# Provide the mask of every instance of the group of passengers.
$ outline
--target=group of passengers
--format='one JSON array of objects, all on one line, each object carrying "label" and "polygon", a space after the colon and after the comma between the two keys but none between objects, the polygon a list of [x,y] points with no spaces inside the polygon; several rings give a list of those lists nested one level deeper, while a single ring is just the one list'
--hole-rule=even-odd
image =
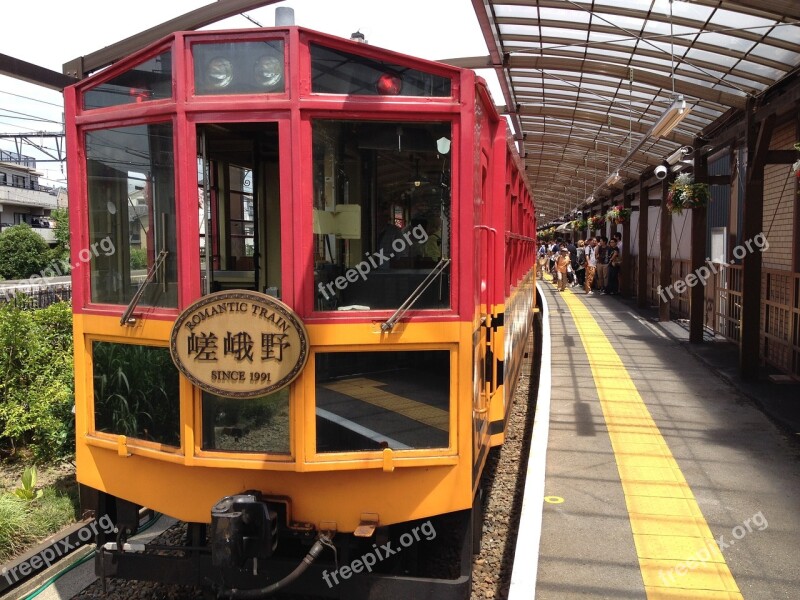
[{"label": "group of passengers", "polygon": [[551,275],[554,284],[561,293],[567,286],[580,287],[588,295],[592,295],[596,291],[602,294],[619,295],[619,278],[622,255],[622,235],[618,231],[610,239],[604,236],[589,237],[585,240],[578,240],[577,244],[559,238],[554,242],[546,242],[541,244],[538,251],[538,261],[542,271]]}]

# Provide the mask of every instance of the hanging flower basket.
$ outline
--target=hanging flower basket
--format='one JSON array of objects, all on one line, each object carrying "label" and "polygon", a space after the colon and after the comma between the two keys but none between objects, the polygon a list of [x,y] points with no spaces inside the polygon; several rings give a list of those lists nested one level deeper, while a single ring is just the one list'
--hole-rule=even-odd
[{"label": "hanging flower basket", "polygon": [[604,216],[594,215],[589,217],[588,222],[589,229],[596,230],[600,228],[605,220]]},{"label": "hanging flower basket", "polygon": [[623,205],[616,205],[611,208],[605,215],[606,220],[617,224],[621,224],[626,222],[630,218],[631,210],[623,207]]},{"label": "hanging flower basket", "polygon": [[[792,170],[797,178],[800,179],[800,159],[797,159],[792,166]],[[794,149],[799,152],[800,152],[800,142],[798,142],[794,144]]]},{"label": "hanging flower basket", "polygon": [[583,219],[578,219],[580,220],[576,220],[572,223],[574,223],[573,228],[577,231],[584,231],[588,228],[588,224],[587,220]]},{"label": "hanging flower basket", "polygon": [[555,238],[555,227],[551,227],[537,232],[537,239],[541,241],[549,241]]},{"label": "hanging flower basket", "polygon": [[690,209],[704,207],[706,206],[710,197],[709,188],[708,184],[702,183],[694,183],[692,175],[687,174],[680,174],[670,186],[667,201],[667,208],[671,214],[681,214],[684,209]]}]

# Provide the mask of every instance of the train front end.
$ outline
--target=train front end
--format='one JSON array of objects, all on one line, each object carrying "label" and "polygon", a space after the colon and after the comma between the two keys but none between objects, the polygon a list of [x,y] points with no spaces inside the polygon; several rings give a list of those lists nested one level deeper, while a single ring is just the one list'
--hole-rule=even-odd
[{"label": "train front end", "polygon": [[[440,598],[463,598],[468,591],[473,501],[490,439],[489,398],[477,372],[498,371],[476,347],[490,338],[492,277],[503,277],[503,241],[476,228],[492,178],[491,145],[505,142],[505,124],[476,92],[475,74],[294,27],[270,29],[176,33],[66,90],[73,264],[78,479],[86,506],[113,519],[120,532],[101,536],[98,569],[103,575],[202,585],[236,598],[233,588],[262,588],[281,580],[310,549],[319,560],[304,577],[314,592],[351,598],[423,593],[435,584]],[[187,523],[183,551],[166,557],[138,551],[128,538],[138,526],[138,508],[147,507]],[[346,577],[341,565],[355,565],[370,552],[374,560],[365,577]],[[435,565],[445,543],[456,553],[444,568]],[[404,578],[414,564],[423,576]],[[396,553],[375,552],[385,544]]]}]

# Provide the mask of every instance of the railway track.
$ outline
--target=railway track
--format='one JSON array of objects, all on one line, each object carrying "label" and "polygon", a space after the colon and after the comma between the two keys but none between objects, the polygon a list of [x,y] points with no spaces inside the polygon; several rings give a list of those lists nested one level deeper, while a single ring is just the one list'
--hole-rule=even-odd
[{"label": "railway track", "polygon": [[[71,525],[44,540],[25,553],[6,564],[0,570],[0,600],[47,600],[48,596],[59,599],[71,597],[75,594],[63,594],[63,581],[70,575],[66,587],[79,590],[91,583],[94,578],[93,561],[95,550],[93,540],[96,533],[106,525],[102,519],[86,518]],[[140,535],[144,535],[161,517],[146,509],[140,512]],[[81,573],[73,573],[80,567],[84,567]],[[54,590],[56,595],[51,594]]]}]

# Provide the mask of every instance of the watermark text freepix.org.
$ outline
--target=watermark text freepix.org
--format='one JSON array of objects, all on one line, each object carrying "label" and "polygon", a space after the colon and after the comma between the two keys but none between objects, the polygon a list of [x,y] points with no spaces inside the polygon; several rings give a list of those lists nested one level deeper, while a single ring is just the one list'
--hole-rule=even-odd
[{"label": "watermark text freepix.org", "polygon": [[389,256],[385,255],[387,250],[382,248],[372,254],[366,253],[366,260],[361,261],[331,282],[318,284],[318,289],[321,295],[328,301],[335,294],[334,287],[339,290],[344,290],[351,283],[356,283],[359,278],[366,280],[368,275],[371,271],[390,261],[390,259],[402,254],[414,243],[423,245],[429,240],[429,235],[421,223],[411,229],[403,232],[402,236],[392,241]]},{"label": "watermark text freepix.org", "polygon": [[[719,257],[712,262],[711,258],[706,258],[706,264],[700,267],[682,279],[666,287],[658,286],[657,291],[661,299],[665,303],[674,298],[676,293],[679,295],[699,284],[704,285],[711,275],[719,272],[718,263],[725,263],[724,257]],[[748,239],[741,245],[736,246],[732,251],[733,259],[740,260],[750,253],[754,253],[756,249],[762,252],[768,250],[770,246],[765,234],[763,232],[758,234],[752,239]]]},{"label": "watermark text freepix.org", "polygon": [[43,568],[47,568],[77,548],[82,543],[87,543],[96,537],[101,529],[107,535],[116,530],[109,515],[103,515],[99,520],[94,520],[77,531],[76,536],[80,543],[71,542],[70,539],[66,538],[34,555],[11,569],[3,567],[0,572],[10,586],[19,581],[20,577],[26,577],[32,573]]},{"label": "watermark text freepix.org", "polygon": [[760,511],[740,524],[731,529],[732,540],[726,541],[725,534],[721,534],[716,540],[710,539],[704,542],[704,546],[688,559],[667,570],[659,569],[659,577],[662,583],[668,587],[673,586],[677,577],[682,577],[699,568],[704,564],[711,561],[723,551],[734,545],[739,540],[755,530],[764,531],[768,526],[768,521],[761,511]]},{"label": "watermark text freepix.org", "polygon": [[65,276],[73,269],[77,269],[81,264],[88,263],[92,257],[98,257],[101,252],[107,257],[112,255],[117,251],[111,237],[106,237],[94,243],[90,247],[81,249],[78,253],[78,262],[72,265],[66,260],[54,260],[37,274],[32,275],[27,279],[20,281],[18,285],[12,288],[0,288],[0,297],[4,297],[7,301],[13,298],[18,292],[20,287],[35,287],[53,285],[53,278]]},{"label": "watermark text freepix.org", "polygon": [[343,580],[348,580],[352,575],[366,571],[371,573],[373,568],[377,563],[397,554],[414,543],[421,541],[420,533],[428,541],[434,540],[437,534],[430,520],[419,526],[415,527],[409,532],[403,533],[399,539],[400,547],[393,547],[391,540],[381,545],[373,544],[373,550],[352,561],[348,565],[344,565],[331,572],[324,570],[322,576],[329,589],[340,583],[339,576]]}]

